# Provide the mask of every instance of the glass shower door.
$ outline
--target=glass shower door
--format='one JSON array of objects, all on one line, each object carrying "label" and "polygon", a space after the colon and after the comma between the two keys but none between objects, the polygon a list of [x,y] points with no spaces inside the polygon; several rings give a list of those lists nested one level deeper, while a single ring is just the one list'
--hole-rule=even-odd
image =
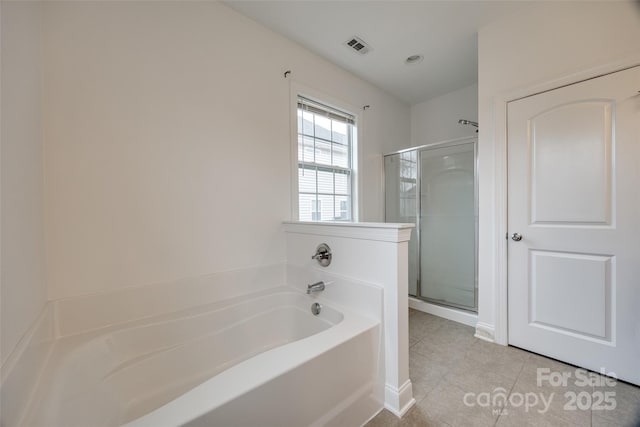
[{"label": "glass shower door", "polygon": [[[414,150],[385,156],[384,160],[385,178],[385,222],[416,223],[418,213],[417,200],[418,173],[417,168],[417,151]],[[409,294],[416,295],[418,291],[418,265],[419,251],[417,233],[417,228],[412,228],[408,252],[409,262],[408,272],[409,288]]]},{"label": "glass shower door", "polygon": [[476,248],[475,143],[466,143],[459,145],[425,149],[419,152],[420,186],[420,277],[419,296],[426,300],[469,310],[476,310]]}]

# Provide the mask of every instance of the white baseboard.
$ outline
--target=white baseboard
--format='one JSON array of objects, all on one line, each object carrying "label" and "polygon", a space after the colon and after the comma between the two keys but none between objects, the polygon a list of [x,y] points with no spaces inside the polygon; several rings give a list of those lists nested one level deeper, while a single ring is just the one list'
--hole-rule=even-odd
[{"label": "white baseboard", "polygon": [[438,316],[450,320],[470,326],[475,327],[478,320],[477,314],[451,308],[439,306],[439,305],[429,303],[415,298],[409,297],[409,307],[417,310]]},{"label": "white baseboard", "polygon": [[475,337],[483,340],[489,342],[495,343],[495,329],[494,325],[487,324],[485,323],[479,322],[475,325],[476,329]]},{"label": "white baseboard", "polygon": [[400,388],[396,388],[388,384],[385,385],[385,402],[384,407],[395,415],[400,418],[409,411],[409,410],[416,402],[413,397],[412,388],[412,384],[410,380],[407,380]]}]

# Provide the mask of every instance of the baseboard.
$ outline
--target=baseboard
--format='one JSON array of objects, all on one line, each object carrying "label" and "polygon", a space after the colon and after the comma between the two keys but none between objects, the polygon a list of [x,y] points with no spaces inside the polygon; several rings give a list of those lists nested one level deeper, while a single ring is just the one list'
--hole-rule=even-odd
[{"label": "baseboard", "polygon": [[495,329],[494,325],[486,324],[488,323],[478,322],[475,326],[476,330],[475,335],[476,338],[481,339],[485,341],[495,343]]},{"label": "baseboard", "polygon": [[400,418],[409,411],[409,410],[416,402],[413,397],[412,388],[412,384],[410,380],[407,380],[400,388],[396,388],[388,384],[385,387],[385,402],[384,407],[395,415]]},{"label": "baseboard", "polygon": [[475,327],[478,320],[477,314],[451,308],[439,306],[439,305],[429,303],[415,298],[409,297],[409,307],[414,309],[440,317],[470,326]]}]

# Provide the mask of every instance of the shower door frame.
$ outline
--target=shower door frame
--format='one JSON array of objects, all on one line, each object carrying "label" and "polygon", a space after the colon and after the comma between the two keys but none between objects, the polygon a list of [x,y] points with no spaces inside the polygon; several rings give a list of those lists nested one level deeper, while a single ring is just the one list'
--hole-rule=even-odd
[{"label": "shower door frame", "polygon": [[[389,156],[415,151],[416,155],[416,234],[418,241],[418,254],[417,272],[416,295],[408,294],[410,296],[429,303],[444,307],[447,307],[472,313],[478,313],[478,258],[479,230],[479,208],[478,165],[478,136],[474,137],[467,137],[437,142],[400,150],[383,155],[383,158]],[[474,255],[474,308],[470,307],[429,298],[421,295],[422,262],[421,255],[422,250],[421,241],[421,223],[420,214],[422,210],[421,183],[421,164],[420,153],[427,150],[465,145],[473,143],[474,167]],[[383,191],[386,198],[386,182],[384,166],[383,160]],[[385,221],[387,220],[386,211],[386,200],[384,206],[384,215]]]}]

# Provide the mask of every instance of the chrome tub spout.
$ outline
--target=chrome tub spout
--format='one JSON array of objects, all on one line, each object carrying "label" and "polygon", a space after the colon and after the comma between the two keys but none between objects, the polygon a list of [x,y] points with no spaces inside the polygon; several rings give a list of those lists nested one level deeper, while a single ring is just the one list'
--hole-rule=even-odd
[{"label": "chrome tub spout", "polygon": [[325,284],[322,280],[318,282],[313,284],[309,284],[307,287],[307,294],[310,294],[320,292],[324,290],[325,288]]}]

